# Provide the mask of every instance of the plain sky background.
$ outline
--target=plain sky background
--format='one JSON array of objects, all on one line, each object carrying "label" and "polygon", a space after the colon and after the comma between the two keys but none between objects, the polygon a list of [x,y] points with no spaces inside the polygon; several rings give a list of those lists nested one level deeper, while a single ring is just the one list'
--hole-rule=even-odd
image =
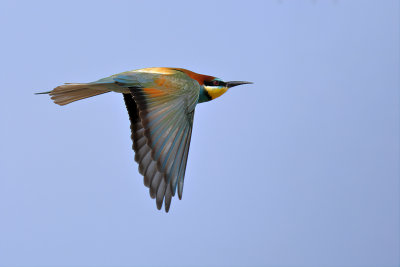
[{"label": "plain sky background", "polygon": [[[399,1],[386,0],[211,1],[0,1],[0,67],[1,79],[0,102],[0,267],[61,266],[313,266],[317,267],[352,266],[399,266],[399,161]],[[170,214],[157,210],[138,171],[131,148],[129,122],[121,94],[110,93],[62,107],[56,105],[46,96],[36,96],[34,92],[47,91],[65,82],[88,82],[123,71],[154,66],[181,67],[227,80],[249,80],[255,85],[236,87],[217,100],[197,106],[182,202],[173,198]]]}]

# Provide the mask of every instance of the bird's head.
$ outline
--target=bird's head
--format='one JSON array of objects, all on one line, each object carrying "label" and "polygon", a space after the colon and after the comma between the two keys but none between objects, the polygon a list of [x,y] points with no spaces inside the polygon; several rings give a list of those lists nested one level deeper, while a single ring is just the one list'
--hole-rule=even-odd
[{"label": "bird's head", "polygon": [[225,82],[220,79],[213,76],[206,75],[200,74],[181,68],[174,68],[174,69],[185,73],[191,78],[195,80],[199,83],[201,89],[199,97],[199,103],[206,102],[214,99],[218,97],[227,92],[229,88],[240,85],[245,84],[252,84],[252,82],[240,81],[233,81]]},{"label": "bird's head", "polygon": [[233,81],[225,82],[218,78],[212,77],[212,79],[204,80],[203,87],[204,88],[203,93],[204,94],[203,99],[200,95],[200,101],[198,102],[204,102],[212,100],[220,96],[226,92],[227,92],[229,88],[240,85],[245,84],[252,84],[252,82],[240,81]]}]

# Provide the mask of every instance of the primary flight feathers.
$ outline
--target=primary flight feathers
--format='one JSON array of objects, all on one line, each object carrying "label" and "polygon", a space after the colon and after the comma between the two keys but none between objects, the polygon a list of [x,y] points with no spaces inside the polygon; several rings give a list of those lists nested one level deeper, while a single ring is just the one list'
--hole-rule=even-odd
[{"label": "primary flight feathers", "polygon": [[160,209],[165,200],[165,211],[168,212],[171,204],[171,200],[177,191],[181,200],[192,129],[195,108],[198,103],[210,101],[226,92],[229,88],[242,84],[246,84],[250,82],[225,82],[212,76],[198,74],[185,69],[177,68],[145,68],[121,73],[89,83],[74,83],[61,85],[50,91],[42,94],[49,94],[56,104],[65,105],[75,101],[112,91],[122,93],[131,123],[131,137],[135,154],[135,160],[139,165],[139,171],[144,177],[144,183],[149,189],[151,197],[156,199],[157,208]]}]

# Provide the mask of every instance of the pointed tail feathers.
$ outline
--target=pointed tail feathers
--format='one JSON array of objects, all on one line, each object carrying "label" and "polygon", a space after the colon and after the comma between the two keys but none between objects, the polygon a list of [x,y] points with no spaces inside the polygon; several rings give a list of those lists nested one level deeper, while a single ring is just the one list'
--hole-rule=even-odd
[{"label": "pointed tail feathers", "polygon": [[47,92],[39,93],[36,94],[49,94],[54,102],[59,105],[65,105],[75,101],[87,98],[105,93],[109,92],[108,90],[104,90],[100,89],[94,85],[83,83],[82,84],[76,83],[71,84],[65,84],[57,87],[51,91]]}]

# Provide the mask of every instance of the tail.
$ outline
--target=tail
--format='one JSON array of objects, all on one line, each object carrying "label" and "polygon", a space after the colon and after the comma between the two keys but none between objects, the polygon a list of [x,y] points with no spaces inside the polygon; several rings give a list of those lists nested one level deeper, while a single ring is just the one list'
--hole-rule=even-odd
[{"label": "tail", "polygon": [[75,101],[87,98],[105,93],[109,92],[108,90],[100,89],[99,86],[83,83],[74,83],[70,84],[65,84],[57,87],[51,91],[39,93],[36,94],[49,94],[54,102],[59,105],[65,105]]}]

